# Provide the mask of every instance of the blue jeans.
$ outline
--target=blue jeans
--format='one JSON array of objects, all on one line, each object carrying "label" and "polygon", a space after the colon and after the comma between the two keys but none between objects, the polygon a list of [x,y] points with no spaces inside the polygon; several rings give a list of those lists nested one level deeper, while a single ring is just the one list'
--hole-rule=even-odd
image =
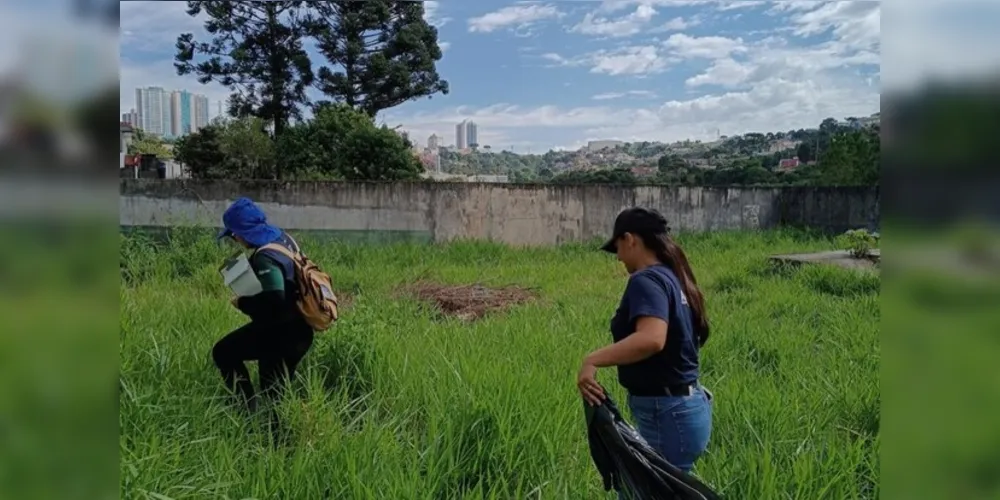
[{"label": "blue jeans", "polygon": [[699,384],[690,396],[666,396],[652,397],[628,396],[628,404],[636,423],[636,427],[641,436],[671,464],[686,472],[690,472],[695,462],[706,450],[710,437],[712,425],[712,402],[704,388]]},{"label": "blue jeans", "polygon": [[[710,437],[712,425],[712,402],[709,395],[699,384],[691,395],[675,397],[669,396],[645,397],[628,395],[628,404],[636,423],[635,427],[643,438],[670,463],[685,472],[691,472],[695,462],[706,450]],[[624,493],[619,493],[618,499],[626,499]]]}]

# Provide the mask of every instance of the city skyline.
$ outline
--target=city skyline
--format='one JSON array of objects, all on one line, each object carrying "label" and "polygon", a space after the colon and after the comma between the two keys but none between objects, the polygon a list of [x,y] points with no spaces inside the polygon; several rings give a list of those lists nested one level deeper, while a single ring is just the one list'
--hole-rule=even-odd
[{"label": "city skyline", "polygon": [[122,121],[153,135],[165,138],[178,138],[195,132],[209,124],[209,101],[207,96],[185,90],[168,90],[161,86],[148,86],[135,89],[134,107],[128,112],[122,114]]},{"label": "city skyline", "polygon": [[[446,144],[442,136],[433,131],[426,139],[426,149],[432,151],[442,148],[454,148],[458,150],[462,150],[472,148],[480,148],[486,145],[479,143],[478,134],[478,126],[474,121],[466,119],[455,125],[455,142],[451,144]],[[411,137],[414,135],[409,131],[401,132],[407,137]],[[413,141],[415,147],[419,147],[419,141]]]}]

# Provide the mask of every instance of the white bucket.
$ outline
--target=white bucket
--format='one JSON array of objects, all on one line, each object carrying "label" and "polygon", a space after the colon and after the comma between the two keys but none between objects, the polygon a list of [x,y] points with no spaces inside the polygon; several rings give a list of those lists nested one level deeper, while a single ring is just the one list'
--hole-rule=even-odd
[{"label": "white bucket", "polygon": [[262,291],[262,286],[244,253],[240,253],[226,260],[219,269],[225,283],[237,296],[250,296],[258,294]]}]

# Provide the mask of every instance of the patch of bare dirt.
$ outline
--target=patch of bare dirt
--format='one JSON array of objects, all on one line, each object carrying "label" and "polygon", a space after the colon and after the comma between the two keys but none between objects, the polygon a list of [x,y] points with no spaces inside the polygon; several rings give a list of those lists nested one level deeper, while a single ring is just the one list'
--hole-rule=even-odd
[{"label": "patch of bare dirt", "polygon": [[337,299],[338,304],[337,307],[338,311],[342,311],[347,309],[353,306],[354,302],[354,297],[351,293],[347,292],[339,292],[335,291],[334,293]]},{"label": "patch of bare dirt", "polygon": [[417,282],[401,291],[423,301],[434,305],[442,314],[466,321],[473,321],[481,318],[487,314],[496,311],[502,311],[514,306],[528,302],[537,297],[533,291],[521,287],[511,286],[500,288],[490,288],[478,284],[462,285],[449,285],[426,282]]}]

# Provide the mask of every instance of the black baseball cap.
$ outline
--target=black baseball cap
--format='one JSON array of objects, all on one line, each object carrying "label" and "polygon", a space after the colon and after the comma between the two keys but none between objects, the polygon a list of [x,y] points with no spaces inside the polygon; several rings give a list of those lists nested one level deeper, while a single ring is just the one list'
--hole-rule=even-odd
[{"label": "black baseball cap", "polygon": [[657,210],[638,207],[632,207],[624,210],[616,217],[611,238],[600,249],[609,253],[617,253],[617,240],[626,233],[655,235],[669,232],[666,219]]}]

